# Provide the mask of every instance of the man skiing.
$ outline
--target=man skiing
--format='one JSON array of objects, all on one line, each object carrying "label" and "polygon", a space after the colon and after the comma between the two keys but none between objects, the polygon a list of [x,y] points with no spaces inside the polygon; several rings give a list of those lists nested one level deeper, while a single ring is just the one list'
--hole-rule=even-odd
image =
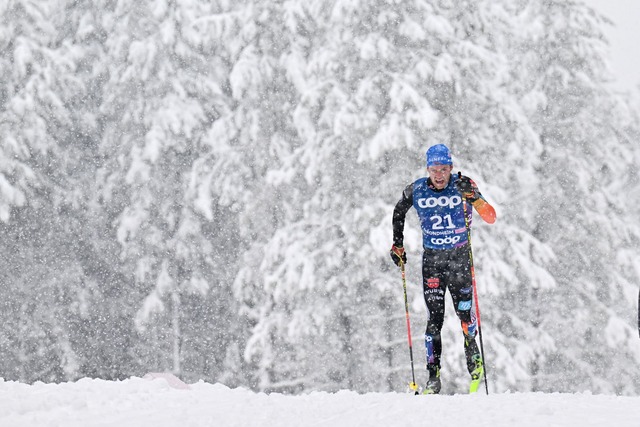
[{"label": "man skiing", "polygon": [[475,311],[472,307],[473,293],[471,263],[467,226],[471,224],[472,209],[467,206],[465,219],[465,208],[467,203],[473,206],[484,221],[491,224],[495,222],[496,216],[494,208],[484,199],[475,183],[469,177],[452,174],[453,167],[450,151],[444,144],[431,146],[426,153],[426,162],[428,177],[421,178],[406,187],[394,210],[393,217],[393,244],[389,254],[398,267],[407,260],[403,246],[405,216],[411,207],[415,207],[421,223],[424,249],[422,263],[424,297],[428,312],[428,319],[425,340],[429,378],[423,394],[438,394],[441,388],[440,374],[442,345],[441,336],[445,310],[445,290],[449,289],[457,316],[461,322],[464,339],[464,348],[468,370],[472,378],[470,391],[476,391],[483,373],[483,361],[475,340],[477,325]]}]

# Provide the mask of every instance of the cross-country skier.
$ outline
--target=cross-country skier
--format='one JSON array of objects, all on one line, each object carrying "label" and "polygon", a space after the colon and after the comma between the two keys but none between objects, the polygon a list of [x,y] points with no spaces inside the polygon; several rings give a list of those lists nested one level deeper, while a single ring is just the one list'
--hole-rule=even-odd
[{"label": "cross-country skier", "polygon": [[[407,258],[403,247],[405,216],[411,207],[415,207],[421,223],[424,250],[422,259],[423,287],[428,316],[425,340],[429,378],[423,394],[438,394],[441,389],[440,371],[442,346],[441,335],[445,310],[445,290],[449,289],[457,316],[460,320],[464,337],[464,348],[468,370],[472,377],[472,391],[476,390],[483,372],[483,361],[475,340],[477,325],[475,311],[472,307],[473,293],[470,252],[464,213],[463,200],[473,207],[486,223],[494,223],[496,219],[495,209],[483,198],[476,185],[469,177],[452,174],[453,167],[450,151],[444,144],[431,146],[426,153],[426,163],[428,175],[407,186],[395,207],[393,215],[393,243],[390,254],[395,264],[406,263]],[[472,209],[467,207],[467,220],[471,225]]]}]

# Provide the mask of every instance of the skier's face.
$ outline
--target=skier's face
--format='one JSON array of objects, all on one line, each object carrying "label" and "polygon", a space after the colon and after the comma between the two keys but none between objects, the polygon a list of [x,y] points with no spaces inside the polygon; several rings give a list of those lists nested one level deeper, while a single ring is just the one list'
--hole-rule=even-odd
[{"label": "skier's face", "polygon": [[452,165],[438,165],[434,166],[427,167],[427,170],[432,183],[436,189],[440,190],[445,188],[448,184],[450,179],[452,169],[453,169]]}]

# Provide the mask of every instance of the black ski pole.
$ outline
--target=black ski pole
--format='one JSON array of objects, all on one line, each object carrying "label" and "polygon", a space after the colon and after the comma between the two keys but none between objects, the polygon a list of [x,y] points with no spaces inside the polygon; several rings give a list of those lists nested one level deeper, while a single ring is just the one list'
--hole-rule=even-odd
[{"label": "black ski pole", "polygon": [[405,312],[406,319],[408,338],[409,350],[410,356],[412,377],[412,381],[409,385],[410,390],[414,392],[415,396],[419,394],[417,385],[415,379],[414,362],[413,358],[412,343],[409,312],[407,293],[406,279],[405,272],[405,265],[401,258],[400,260],[404,296]]},{"label": "black ski pole", "polygon": [[[468,241],[470,264],[470,268],[476,313],[481,354],[484,370],[483,369],[486,394],[489,395],[488,387],[485,358],[483,345],[483,341],[481,325],[481,319],[478,295],[476,284],[472,250],[471,239],[471,235],[469,223],[467,215],[467,204],[465,199],[463,197],[463,210]],[[462,176],[461,172],[457,172],[459,180]]]}]

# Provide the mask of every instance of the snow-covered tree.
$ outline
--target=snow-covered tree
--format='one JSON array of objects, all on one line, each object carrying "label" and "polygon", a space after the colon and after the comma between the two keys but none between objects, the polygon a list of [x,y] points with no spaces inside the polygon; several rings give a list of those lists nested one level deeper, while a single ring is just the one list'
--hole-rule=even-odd
[{"label": "snow-covered tree", "polygon": [[[132,1],[119,1],[109,10],[106,31],[113,35],[106,44],[110,61],[101,112],[105,127],[100,149],[110,159],[101,170],[101,204],[114,213],[123,266],[130,272],[135,290],[131,294],[135,304],[139,304],[136,322],[142,340],[135,350],[146,368],[199,373],[209,369],[211,376],[223,365],[216,359],[224,357],[224,342],[230,318],[228,301],[229,277],[226,264],[238,249],[229,237],[234,231],[234,218],[199,188],[201,176],[196,173],[198,160],[207,150],[206,134],[211,124],[226,106],[221,77],[224,64],[212,55],[219,41],[202,33],[207,21],[220,11],[216,3],[202,1],[141,3]],[[201,328],[186,328],[195,321],[191,310],[205,312],[215,320]],[[194,365],[183,367],[182,362],[187,357]]]},{"label": "snow-covered tree", "polygon": [[539,160],[531,175],[535,191],[519,192],[518,202],[528,205],[522,228],[549,246],[552,256],[547,268],[553,277],[554,286],[545,293],[542,286],[536,286],[535,308],[529,312],[531,323],[553,336],[554,342],[537,347],[543,357],[536,358],[532,385],[533,389],[554,390],[563,387],[572,389],[586,387],[607,392],[631,391],[638,378],[633,361],[638,359],[628,345],[635,333],[632,320],[633,294],[638,277],[628,254],[637,247],[638,231],[626,206],[629,193],[638,183],[636,170],[638,165],[632,135],[632,121],[629,108],[606,88],[605,48],[602,35],[603,19],[584,6],[560,1],[529,1],[519,12],[520,18],[529,22],[530,31],[517,33],[510,46],[518,68],[514,69],[514,88],[529,122],[540,142]]},{"label": "snow-covered tree", "polygon": [[89,257],[80,250],[87,229],[81,226],[84,221],[83,184],[91,175],[82,156],[90,147],[95,128],[91,113],[83,110],[90,101],[82,62],[95,51],[67,40],[59,29],[64,27],[68,17],[59,10],[65,10],[66,3],[58,1],[34,2],[10,2],[2,4],[2,53],[0,61],[3,73],[0,130],[3,142],[0,151],[0,220],[4,221],[3,264],[6,303],[9,309],[3,313],[7,330],[17,332],[2,348],[5,360],[11,360],[18,378],[27,381],[37,379],[58,380],[75,378],[78,370],[78,348],[74,347],[73,322],[85,279],[82,262]]}]

